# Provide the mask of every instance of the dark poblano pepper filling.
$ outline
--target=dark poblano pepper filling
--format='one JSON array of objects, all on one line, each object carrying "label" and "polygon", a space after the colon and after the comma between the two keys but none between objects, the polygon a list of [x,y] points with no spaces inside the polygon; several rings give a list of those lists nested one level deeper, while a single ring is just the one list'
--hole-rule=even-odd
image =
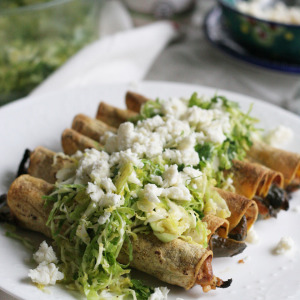
[{"label": "dark poblano pepper filling", "polygon": [[251,144],[251,136],[256,130],[254,126],[257,120],[240,111],[237,104],[219,96],[203,98],[193,94],[190,99],[177,99],[149,101],[143,106],[139,117],[132,121],[121,124],[116,134],[107,132],[101,141],[105,146],[104,151],[90,149],[71,156],[75,164],[58,172],[55,192],[46,198],[47,204],[53,206],[48,222],[60,257],[59,269],[63,272],[65,281],[70,287],[80,290],[90,299],[106,298],[108,294],[130,296],[148,300],[154,289],[146,287],[139,281],[130,279],[128,266],[118,263],[117,258],[124,244],[129,252],[129,259],[132,259],[132,239],[137,239],[139,234],[153,233],[161,242],[168,242],[179,238],[192,244],[197,244],[204,248],[208,246],[209,228],[202,220],[205,215],[211,214],[224,219],[230,216],[230,212],[225,201],[212,187],[218,186],[229,190],[233,188],[230,176],[224,176],[223,171],[231,167],[233,159],[243,159]]}]

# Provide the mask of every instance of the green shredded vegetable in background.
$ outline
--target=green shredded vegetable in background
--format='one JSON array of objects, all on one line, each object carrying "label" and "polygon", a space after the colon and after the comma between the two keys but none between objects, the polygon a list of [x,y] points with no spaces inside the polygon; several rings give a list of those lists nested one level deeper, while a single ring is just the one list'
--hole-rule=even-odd
[{"label": "green shredded vegetable in background", "polygon": [[48,8],[16,13],[12,13],[12,9],[38,3],[49,2],[45,0],[38,1],[34,0],[0,1],[0,38],[1,42],[0,53],[0,106],[8,102],[26,95],[68,59],[85,45],[96,39],[97,35],[95,14],[96,15],[98,11],[95,1],[89,0],[76,0],[54,5]]}]

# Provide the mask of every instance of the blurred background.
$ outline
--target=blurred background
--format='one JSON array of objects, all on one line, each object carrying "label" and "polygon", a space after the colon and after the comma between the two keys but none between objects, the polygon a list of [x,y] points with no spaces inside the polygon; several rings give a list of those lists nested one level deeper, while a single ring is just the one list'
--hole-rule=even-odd
[{"label": "blurred background", "polygon": [[[115,51],[117,46],[124,61],[144,60],[143,71],[139,76],[116,76],[112,71],[111,82],[142,80],[171,81],[199,84],[221,89],[231,90],[273,103],[300,114],[300,7],[298,1],[253,0],[249,1],[228,0],[95,0],[3,0],[0,3],[0,106],[22,97],[59,88],[58,82],[70,88],[79,83],[83,86],[108,82],[110,78],[101,79],[100,70],[111,65],[119,75],[122,71],[115,67],[117,59],[106,53]],[[176,34],[164,34],[162,26],[159,35],[151,26],[161,20],[170,20]],[[142,32],[143,40],[132,39],[137,28]],[[113,42],[122,35],[122,48]],[[92,66],[100,68],[93,75],[88,73]],[[77,77],[71,85],[69,78],[73,72]],[[117,61],[121,62],[120,53]]]}]

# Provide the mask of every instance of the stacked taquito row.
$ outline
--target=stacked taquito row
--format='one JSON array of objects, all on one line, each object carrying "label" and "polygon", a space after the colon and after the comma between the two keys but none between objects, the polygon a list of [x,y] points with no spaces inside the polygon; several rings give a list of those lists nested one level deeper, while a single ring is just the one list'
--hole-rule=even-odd
[{"label": "stacked taquito row", "polygon": [[[200,284],[205,292],[218,286],[225,287],[228,283],[223,284],[223,281],[213,275],[211,263],[213,254],[211,250],[205,249],[199,245],[192,245],[180,239],[167,243],[160,242],[154,235],[145,235],[139,234],[137,240],[132,239],[133,253],[133,260],[129,262],[131,266],[156,277],[168,283],[177,285],[188,289],[196,284]],[[51,207],[45,207],[43,196],[51,193],[54,189],[55,176],[58,170],[72,164],[72,160],[66,156],[57,155],[53,152],[39,146],[35,151],[31,153],[30,164],[28,170],[29,175],[23,175],[17,178],[10,187],[7,197],[8,204],[17,222],[24,227],[42,233],[51,238],[51,233],[46,224]],[[94,148],[100,148],[100,146],[96,141],[73,130],[68,130],[63,133],[63,147],[67,149],[72,149],[71,152],[75,152],[79,149]],[[211,233],[209,237],[214,233],[217,233],[218,237],[227,239],[228,232],[234,223],[239,223],[242,217],[234,215],[232,221],[221,219],[211,215],[206,215],[203,220],[206,222]],[[244,211],[243,217],[248,219],[249,227],[255,221],[257,214],[256,205],[247,199],[241,202],[241,207],[238,211]],[[128,264],[128,249],[123,248],[118,259],[123,264]],[[237,254],[237,248],[234,242],[231,251],[231,255]],[[240,247],[239,252],[245,248],[242,242]],[[236,208],[236,202],[232,205]]]},{"label": "stacked taquito row", "polygon": [[[233,182],[236,193],[255,200],[259,208],[260,217],[267,218],[271,216],[276,217],[277,213],[282,209],[287,210],[289,206],[287,193],[285,191],[292,191],[300,187],[300,156],[299,154],[275,148],[260,142],[255,142],[248,153],[247,158],[243,161],[234,160],[232,169],[227,172],[233,173]],[[137,116],[141,108],[149,99],[139,94],[131,92],[127,92],[125,98],[127,109],[120,109],[103,102],[100,103],[96,116],[96,120],[104,122],[107,126],[116,127],[126,120]],[[81,133],[86,135],[86,131]]]},{"label": "stacked taquito row", "polygon": [[[213,275],[211,263],[213,254],[211,250],[207,249],[195,244],[190,244],[180,239],[167,243],[160,242],[153,234],[148,235],[138,234],[138,240],[132,239],[133,253],[133,259],[130,263],[130,266],[154,276],[163,281],[189,289],[196,284],[200,284],[205,292],[223,285],[223,281]],[[44,195],[48,195],[54,191],[55,173],[61,168],[71,166],[72,160],[67,157],[59,155],[55,157],[55,153],[39,146],[31,155],[30,165],[28,171],[29,175],[23,175],[17,178],[10,187],[7,197],[8,204],[15,218],[20,225],[28,229],[42,233],[48,237],[51,237],[50,229],[46,226],[51,207],[45,207]],[[203,221],[207,222],[211,234],[216,233],[222,238],[226,238],[230,227],[228,220],[221,219],[211,215],[204,217]],[[128,249],[123,248],[118,258],[119,262],[125,264],[129,263]],[[236,247],[233,247],[232,254],[236,254]],[[241,244],[242,249],[245,247]]]},{"label": "stacked taquito row", "polygon": [[[191,245],[181,240],[175,240],[170,243],[162,243],[154,235],[139,235],[138,240],[132,240],[133,246],[133,259],[130,263],[131,266],[150,274],[168,283],[178,285],[188,289],[197,283],[201,285],[205,291],[222,285],[222,281],[213,275],[211,265],[212,251],[197,245]],[[72,164],[72,160],[66,156],[57,155],[48,149],[39,147],[31,153],[28,175],[24,175],[15,180],[8,193],[8,204],[17,221],[26,228],[40,232],[50,237],[50,232],[46,225],[50,207],[45,210],[43,195],[47,195],[53,191],[56,173],[62,168]],[[209,239],[213,240],[212,235],[216,233],[216,249],[220,251],[220,256],[225,254],[221,252],[226,248],[226,256],[234,255],[242,251],[246,246],[242,243],[229,239],[227,234],[240,226],[239,235],[243,231],[247,231],[255,221],[257,217],[257,207],[254,201],[232,193],[227,193],[220,190],[221,195],[226,201],[231,213],[231,217],[225,220],[212,215],[205,216],[203,220],[207,223],[210,234]],[[83,150],[87,148],[94,148],[101,149],[101,145],[97,141],[104,132],[102,127],[96,129],[92,126],[86,126],[89,122],[81,122],[81,126],[72,126],[78,130],[66,129],[62,136],[62,143],[65,154],[73,154],[78,150]],[[119,258],[119,262],[128,262],[127,248],[123,250]],[[89,133],[85,135],[77,131],[84,131]],[[98,125],[104,126],[102,122],[97,122]]]}]

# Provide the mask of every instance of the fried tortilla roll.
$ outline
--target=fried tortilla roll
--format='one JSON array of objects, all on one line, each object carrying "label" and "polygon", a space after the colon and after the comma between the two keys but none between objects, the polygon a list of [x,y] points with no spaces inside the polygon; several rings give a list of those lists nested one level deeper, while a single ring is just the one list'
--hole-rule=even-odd
[{"label": "fried tortilla roll", "polygon": [[229,232],[239,225],[242,220],[243,216],[245,216],[247,223],[247,230],[249,230],[256,220],[258,215],[258,208],[255,201],[249,199],[245,197],[238,194],[226,191],[220,189],[216,189],[221,196],[226,202],[229,209],[232,215],[227,219],[229,222]]},{"label": "fried tortilla roll", "polygon": [[267,195],[272,183],[280,187],[283,187],[283,182],[284,180],[282,174],[274,171],[256,163],[252,163],[247,161],[242,161],[234,160],[233,165],[229,172],[233,172],[233,184],[235,188],[236,193],[240,194],[250,199],[251,199],[256,195],[264,197]]},{"label": "fried tortilla roll", "polygon": [[82,114],[79,114],[74,117],[72,125],[72,129],[98,142],[99,142],[101,136],[103,136],[106,131],[116,132],[116,128],[109,126],[103,122],[99,120],[93,119],[89,117]]},{"label": "fried tortilla roll", "polygon": [[61,141],[63,150],[65,154],[70,155],[74,154],[78,150],[82,151],[85,149],[90,148],[94,148],[100,150],[102,149],[102,145],[94,140],[86,136],[81,134],[74,130],[70,129],[65,129],[63,133],[62,134]]},{"label": "fried tortilla roll", "polygon": [[[212,257],[212,252],[203,248],[196,244],[190,244],[182,240],[177,239],[167,243],[164,243],[151,234],[147,235],[139,235],[137,242],[132,239],[133,245],[133,261],[129,263],[132,267],[149,274],[165,282],[180,286],[186,289],[191,289],[195,284],[206,285],[202,289],[206,292],[212,288],[211,283],[213,279],[211,263]],[[124,264],[128,264],[129,261],[127,248],[123,248],[119,254],[118,261]]]},{"label": "fried tortilla roll", "polygon": [[[132,239],[133,253],[133,259],[130,263],[130,266],[154,276],[162,281],[189,289],[196,284],[200,284],[205,292],[222,285],[222,281],[214,276],[212,270],[211,262],[213,254],[211,250],[205,249],[201,245],[190,244],[182,240],[177,239],[168,243],[164,243],[160,241],[152,234],[147,235],[139,234],[137,239]],[[15,180],[8,191],[7,202],[10,209],[16,220],[25,228],[42,233],[51,238],[51,233],[46,224],[50,212],[50,208],[45,208],[43,196],[49,194],[53,191],[54,186],[40,179],[35,178],[28,175],[22,175]],[[119,262],[126,264],[128,263],[127,249],[125,247],[118,258]]]},{"label": "fried tortilla roll", "polygon": [[245,215],[241,218],[245,222],[241,222],[240,220],[241,226],[236,226],[229,234],[229,221],[210,214],[203,217],[202,221],[207,223],[207,228],[209,229],[210,233],[207,238],[209,245],[210,249],[213,251],[214,257],[228,257],[236,255],[241,253],[246,249],[246,244],[242,241],[246,238],[247,234],[247,223]]},{"label": "fried tortilla roll", "polygon": [[66,156],[61,156],[59,155],[55,156],[56,153],[46,148],[39,146],[31,153],[30,157],[30,161],[28,169],[28,174],[35,177],[42,179],[50,183],[55,183],[56,179],[56,174],[60,169],[65,168],[69,166],[73,163],[72,159],[71,159]]},{"label": "fried tortilla roll", "polygon": [[46,222],[48,218],[51,208],[45,208],[44,204],[45,204],[44,200],[42,197],[51,193],[53,189],[53,185],[43,180],[33,177],[29,175],[23,175],[14,180],[14,181],[10,187],[7,196],[7,203],[13,216],[21,226],[34,231],[40,232],[49,237],[51,236],[50,229],[46,226]]},{"label": "fried tortilla roll", "polygon": [[204,216],[202,220],[202,221],[207,223],[207,227],[210,231],[210,233],[208,237],[208,241],[212,235],[215,234],[216,234],[221,237],[226,238],[228,234],[229,228],[229,224],[228,220],[220,218],[211,214],[207,214],[209,215]]},{"label": "fried tortilla roll", "polygon": [[128,121],[128,119],[135,117],[137,113],[133,111],[125,109],[121,109],[110,105],[104,102],[101,102],[98,108],[96,119],[100,120],[108,125],[113,127],[118,128],[121,123]]},{"label": "fried tortilla roll", "polygon": [[254,199],[258,205],[260,217],[265,218],[272,216],[276,217],[276,214],[282,209],[286,210],[289,206],[287,194],[283,189],[284,181],[282,173],[270,169],[260,164],[247,161],[241,161],[233,160],[233,167],[228,172],[233,172],[233,184],[235,188],[235,192],[244,196],[250,199]]},{"label": "fried tortilla roll", "polygon": [[300,154],[294,153],[287,151],[275,148],[268,145],[260,142],[255,142],[248,153],[248,156],[254,160],[264,165],[269,168],[282,173],[285,181],[285,186],[292,184],[300,184]]},{"label": "fried tortilla roll", "polygon": [[140,111],[141,106],[149,100],[149,99],[137,93],[136,93],[129,91],[126,93],[125,100],[127,109],[135,112],[139,113]]}]

